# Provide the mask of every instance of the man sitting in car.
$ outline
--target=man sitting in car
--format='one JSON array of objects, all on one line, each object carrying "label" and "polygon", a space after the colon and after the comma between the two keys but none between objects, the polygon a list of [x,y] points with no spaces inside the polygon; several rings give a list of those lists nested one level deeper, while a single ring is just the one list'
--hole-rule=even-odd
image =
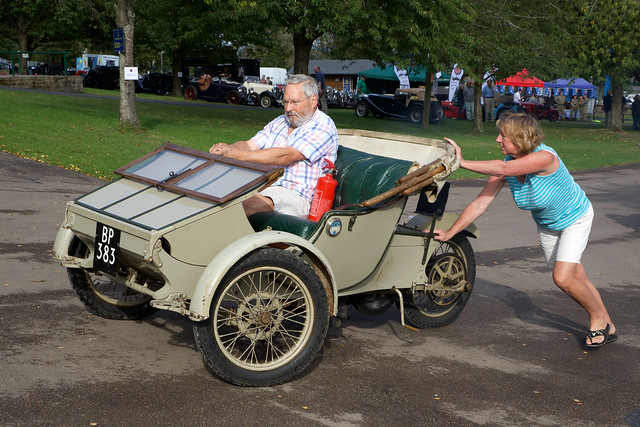
[{"label": "man sitting in car", "polygon": [[243,202],[243,206],[247,217],[258,212],[271,211],[303,217],[307,217],[316,185],[321,174],[324,158],[334,162],[337,155],[338,139],[336,126],[330,117],[318,109],[318,85],[314,78],[304,75],[293,75],[287,81],[283,96],[284,114],[269,123],[251,139],[230,144],[221,143],[215,144],[209,149],[210,153],[245,161],[268,165],[285,167],[283,176],[271,186]]}]

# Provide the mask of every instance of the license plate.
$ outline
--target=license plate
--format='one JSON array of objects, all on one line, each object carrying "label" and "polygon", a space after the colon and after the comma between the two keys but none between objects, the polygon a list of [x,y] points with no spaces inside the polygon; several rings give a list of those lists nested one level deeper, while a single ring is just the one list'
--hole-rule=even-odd
[{"label": "license plate", "polygon": [[117,275],[118,269],[119,254],[120,234],[120,230],[114,228],[97,222],[95,241],[94,264],[94,268],[112,275]]}]

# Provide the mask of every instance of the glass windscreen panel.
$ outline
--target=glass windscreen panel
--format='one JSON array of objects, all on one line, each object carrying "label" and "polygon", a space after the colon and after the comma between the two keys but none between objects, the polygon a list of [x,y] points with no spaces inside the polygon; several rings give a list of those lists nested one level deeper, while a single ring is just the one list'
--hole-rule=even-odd
[{"label": "glass windscreen panel", "polygon": [[166,189],[173,192],[192,196],[219,203],[225,202],[263,183],[274,180],[281,174],[283,170],[252,163],[239,161],[171,144],[167,144],[153,152],[115,171],[116,174],[153,185],[159,190]]}]

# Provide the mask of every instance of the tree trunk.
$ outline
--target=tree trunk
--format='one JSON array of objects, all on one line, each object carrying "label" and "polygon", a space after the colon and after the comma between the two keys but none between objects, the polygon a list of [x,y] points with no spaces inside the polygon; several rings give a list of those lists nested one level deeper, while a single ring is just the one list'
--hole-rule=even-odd
[{"label": "tree trunk", "polygon": [[482,82],[474,81],[474,108],[473,127],[472,134],[483,134],[483,128],[482,119],[483,121],[481,98],[482,92]]},{"label": "tree trunk", "polygon": [[116,15],[116,21],[119,28],[123,28],[124,32],[125,53],[119,53],[120,67],[120,99],[119,122],[120,126],[138,128],[139,124],[136,107],[135,82],[131,80],[127,81],[124,78],[124,74],[125,68],[134,66],[134,42],[134,8],[136,0],[118,0]]},{"label": "tree trunk", "polygon": [[[30,23],[25,22],[25,18],[24,15],[20,15],[15,25],[16,32],[18,41],[18,50],[21,52],[29,52],[29,39],[28,32],[30,25]],[[27,64],[28,58],[23,57],[21,53],[18,59],[20,66],[21,73],[27,74]]]},{"label": "tree trunk", "polygon": [[188,76],[181,77],[182,70],[183,66],[183,58],[180,52],[176,49],[171,52],[172,62],[172,72],[173,76],[172,81],[173,87],[172,96],[181,97],[182,95],[182,88],[181,86],[182,78],[188,78]]},{"label": "tree trunk", "polygon": [[614,79],[612,82],[612,94],[611,117],[609,129],[621,132],[622,130],[622,105],[623,89],[619,79]]},{"label": "tree trunk", "polygon": [[311,48],[313,44],[314,40],[307,38],[307,32],[303,30],[293,34],[294,54],[294,74],[308,74],[309,61]]},{"label": "tree trunk", "polygon": [[425,90],[423,111],[422,126],[423,129],[427,129],[429,125],[430,111],[431,107],[430,102],[432,94],[433,82],[430,82],[429,76],[430,76],[428,60],[425,66]]}]

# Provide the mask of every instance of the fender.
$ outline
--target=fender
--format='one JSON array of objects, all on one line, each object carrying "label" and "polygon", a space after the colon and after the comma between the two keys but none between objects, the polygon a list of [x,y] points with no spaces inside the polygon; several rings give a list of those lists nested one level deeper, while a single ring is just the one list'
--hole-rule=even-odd
[{"label": "fender", "polygon": [[[444,213],[441,217],[436,219],[436,228],[445,229],[450,228],[460,215],[453,213]],[[473,223],[472,223],[464,229],[462,233],[469,237],[478,238],[482,235],[481,234],[477,226]]]},{"label": "fender", "polygon": [[283,243],[296,246],[317,260],[327,272],[334,297],[333,306],[329,311],[334,315],[337,311],[337,287],[334,274],[326,257],[308,241],[296,235],[280,231],[267,230],[246,236],[237,240],[228,246],[213,259],[200,277],[192,295],[189,313],[189,317],[195,321],[205,320],[209,317],[211,301],[217,288],[229,269],[250,252],[273,243]]},{"label": "fender", "polygon": [[[411,228],[414,228],[418,230],[430,230],[433,216],[429,215],[421,214],[416,214],[406,225]],[[435,228],[444,229],[444,230],[448,229],[452,226],[459,216],[458,214],[445,212],[440,216],[436,218]],[[481,234],[475,223],[470,224],[461,232],[468,237],[479,238]]]}]

